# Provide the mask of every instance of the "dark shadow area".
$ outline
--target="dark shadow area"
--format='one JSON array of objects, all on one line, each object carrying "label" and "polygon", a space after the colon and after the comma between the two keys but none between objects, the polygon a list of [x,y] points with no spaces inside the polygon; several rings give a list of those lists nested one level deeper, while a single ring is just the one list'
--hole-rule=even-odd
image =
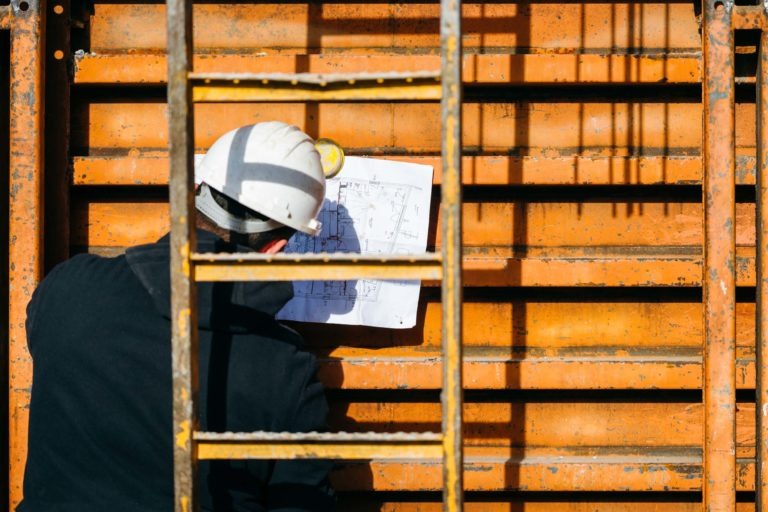
[{"label": "dark shadow area", "polygon": [[[679,504],[701,503],[701,493],[693,492],[624,492],[620,493],[592,492],[470,492],[465,493],[465,504],[481,507],[483,503],[494,504],[493,511],[516,512],[525,512],[527,503],[552,504],[561,504],[565,502],[581,504],[584,510],[593,510],[587,506],[593,503],[598,506],[616,503],[622,505],[636,505],[638,510],[654,510],[654,504]],[[339,502],[339,512],[369,512],[380,511],[382,506],[394,504],[419,505],[441,504],[442,496],[440,492],[390,492],[379,492],[374,496],[363,493],[347,492]],[[740,503],[751,501],[745,496],[740,496],[738,492],[736,500]],[[595,510],[604,511],[609,509],[601,507]],[[506,504],[505,508],[499,508],[499,504]]]},{"label": "dark shadow area", "polygon": [[[46,28],[45,103],[44,184],[44,255],[43,260],[46,273],[57,264],[69,257],[69,187],[71,179],[69,157],[70,111],[70,70],[72,65],[70,47],[71,21],[70,0],[58,0],[45,6],[48,10]],[[75,0],[75,4],[81,3]]]},{"label": "dark shadow area", "polygon": [[[0,65],[0,188],[8,191],[9,183],[9,155],[10,120],[9,89],[10,81],[8,65]],[[0,378],[7,389],[9,375],[8,358],[8,251],[7,243],[3,243],[3,249],[0,253]],[[0,429],[0,498],[4,499],[8,496],[9,488],[8,474],[9,460],[8,448],[9,446],[8,429],[4,427],[8,424],[8,393],[5,391],[0,394],[0,419],[3,425]],[[0,61],[8,63],[10,57],[10,43],[8,31],[0,31]],[[8,241],[8,214],[0,216],[0,236],[4,241]],[[0,194],[0,211],[8,212],[8,194]]]}]

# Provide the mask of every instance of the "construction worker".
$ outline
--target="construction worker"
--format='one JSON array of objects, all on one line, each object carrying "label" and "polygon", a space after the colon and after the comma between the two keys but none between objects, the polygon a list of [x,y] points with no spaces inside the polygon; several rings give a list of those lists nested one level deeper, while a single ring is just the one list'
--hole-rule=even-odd
[{"label": "construction worker", "polygon": [[[34,368],[30,415],[29,450],[20,512],[169,512],[173,510],[172,408],[169,237],[165,236],[156,243],[129,248],[124,255],[110,259],[82,253],[54,268],[35,292],[28,307],[27,332]],[[203,431],[318,431],[326,427],[327,403],[315,375],[316,363],[297,333],[276,322],[273,315],[293,296],[291,283],[262,282],[254,283],[202,283],[198,284],[199,368],[199,420]],[[320,159],[309,136],[282,122],[268,122],[240,128],[217,139],[196,170],[197,239],[199,252],[257,251],[272,254],[280,251],[297,230],[314,236],[321,229],[316,217],[324,200],[325,181]],[[322,511],[334,509],[334,498],[326,480],[331,464],[325,461],[202,461],[198,477],[199,500],[204,511]]]}]

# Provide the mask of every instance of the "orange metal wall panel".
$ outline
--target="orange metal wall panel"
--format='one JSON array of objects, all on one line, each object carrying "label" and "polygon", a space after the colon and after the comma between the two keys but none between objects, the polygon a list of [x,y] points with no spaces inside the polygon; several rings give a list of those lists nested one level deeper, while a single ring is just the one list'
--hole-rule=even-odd
[{"label": "orange metal wall panel", "polygon": [[[409,48],[437,52],[439,4],[413,3],[397,4],[327,3],[322,5],[293,4],[221,5],[197,5],[194,11],[195,43],[198,48],[236,50],[267,48],[292,53],[321,49],[327,51],[341,49],[364,53],[396,48]],[[649,51],[699,49],[701,44],[693,7],[690,3],[522,3],[466,4],[463,8],[463,43],[467,50],[490,49],[505,53],[511,48],[555,51],[633,49]],[[164,6],[160,5],[96,4],[92,22],[91,49],[99,53],[142,50],[162,50],[165,46]]]},{"label": "orange metal wall panel", "polygon": [[[549,248],[541,251],[544,255],[555,254],[598,256],[599,252],[586,248],[609,247],[626,247],[629,253],[642,254],[643,248],[676,246],[689,247],[694,251],[702,242],[701,221],[701,203],[650,203],[638,201],[623,203],[465,203],[463,208],[464,222],[463,241],[466,246],[493,247],[508,246],[529,247],[529,253],[535,253],[534,248]],[[73,244],[81,246],[120,247],[154,241],[168,230],[167,204],[157,202],[92,202],[76,204],[74,214]],[[739,204],[737,208],[737,245],[754,245],[754,204]],[[439,245],[439,216],[435,215],[430,240]],[[660,248],[657,253],[665,253]]]},{"label": "orange metal wall panel", "polygon": [[[663,512],[699,510],[702,481],[702,282],[701,129],[699,28],[691,2],[506,2],[464,5],[464,81],[472,98],[463,108],[465,285],[464,321],[467,446],[465,476],[469,511],[597,512],[638,510]],[[168,180],[164,5],[155,3],[96,2],[85,42],[74,63],[71,139],[72,170],[71,250],[117,255],[128,245],[153,241],[168,230],[167,205],[161,190]],[[195,5],[196,70],[203,71],[335,72],[438,69],[438,3],[215,4]],[[423,286],[416,327],[402,331],[293,323],[319,357],[321,379],[330,390],[332,427],[349,430],[436,430],[439,422],[441,314],[436,282]],[[439,105],[419,103],[245,104],[197,106],[196,150],[203,153],[220,134],[242,124],[278,118],[339,142],[351,153],[434,164],[436,186],[441,181]],[[744,186],[736,210],[737,272],[737,386],[741,392],[737,421],[738,489],[754,489],[754,404],[749,402],[755,383],[754,200]],[[440,462],[373,462],[342,464],[333,475],[342,510],[407,512],[439,510]],[[748,97],[737,104],[737,185],[755,184],[755,105]],[[432,209],[430,244],[440,246],[437,207]],[[740,496],[739,512],[755,510],[748,497]]]},{"label": "orange metal wall panel", "polygon": [[[464,147],[487,152],[508,152],[513,149],[532,154],[583,154],[618,156],[630,154],[640,148],[647,153],[693,153],[701,142],[700,105],[680,103],[527,103],[468,103],[464,106],[463,143]],[[279,117],[313,133],[321,133],[352,149],[407,151],[413,153],[438,152],[440,147],[439,132],[434,129],[439,120],[439,105],[411,103],[403,104],[342,104],[324,103],[316,106],[300,104],[204,104],[196,106],[195,117],[206,121],[196,124],[196,146],[202,149],[209,147],[218,135],[241,125]],[[82,116],[87,124],[73,126],[73,144],[94,154],[101,148],[113,151],[120,149],[164,149],[167,143],[166,108],[160,103],[94,103],[83,105]],[[754,147],[754,105],[743,105],[738,112],[741,122],[737,131],[739,147]]]}]

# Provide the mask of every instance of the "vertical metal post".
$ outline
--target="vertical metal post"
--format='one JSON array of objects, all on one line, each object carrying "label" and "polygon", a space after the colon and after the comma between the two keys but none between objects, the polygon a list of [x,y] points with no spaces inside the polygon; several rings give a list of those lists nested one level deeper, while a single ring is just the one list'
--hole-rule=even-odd
[{"label": "vertical metal post", "polygon": [[[756,377],[756,447],[756,507],[758,512],[768,512],[768,250],[766,233],[768,233],[768,110],[768,44],[768,32],[761,32],[757,77],[757,150],[756,237],[757,281],[756,356],[757,360]],[[768,8],[764,2],[764,9],[768,15]]]},{"label": "vertical metal post", "polygon": [[703,290],[705,339],[704,354],[704,389],[705,423],[703,492],[704,510],[708,512],[734,511],[736,470],[735,449],[735,234],[734,226],[735,212],[734,152],[735,145],[734,68],[734,39],[731,23],[734,0],[703,0],[703,50],[704,68],[702,92],[703,96],[704,224],[705,233]]},{"label": "vertical metal post", "polygon": [[192,0],[167,0],[168,68],[168,96],[170,175],[169,191],[171,224],[171,282],[173,409],[175,512],[195,511],[196,456],[191,434],[197,430],[197,328],[194,285],[190,268],[189,257],[195,246],[193,191],[194,126],[191,89],[188,79],[192,60]]},{"label": "vertical metal post", "polygon": [[27,350],[25,326],[26,306],[41,277],[42,259],[42,221],[43,217],[42,194],[44,111],[43,97],[44,17],[39,0],[13,0],[10,7],[10,129],[9,264],[9,439],[13,440],[9,455],[9,491],[10,510],[14,510],[22,498],[22,487],[27,448],[28,412],[32,375],[31,360]]},{"label": "vertical metal post", "polygon": [[457,512],[463,509],[463,462],[462,417],[463,395],[462,380],[462,285],[461,196],[461,154],[462,150],[461,125],[462,81],[461,0],[441,0],[442,95],[441,101],[443,177],[441,189],[443,280],[442,291],[443,324],[442,328],[443,358],[443,388],[442,392],[444,473],[444,511]]}]

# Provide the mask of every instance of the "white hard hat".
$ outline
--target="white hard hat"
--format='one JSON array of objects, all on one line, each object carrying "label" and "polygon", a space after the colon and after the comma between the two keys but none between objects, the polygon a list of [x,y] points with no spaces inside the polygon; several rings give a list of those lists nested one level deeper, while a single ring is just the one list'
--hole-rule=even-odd
[{"label": "white hard hat", "polygon": [[[203,183],[245,206],[277,222],[314,236],[320,232],[321,224],[316,218],[323,204],[325,193],[325,179],[320,157],[311,138],[296,127],[276,121],[245,126],[228,132],[215,141],[195,170],[195,181],[197,185]],[[198,196],[197,208],[207,214],[205,204],[210,209],[215,208],[207,198]],[[263,229],[243,230],[247,232],[258,232],[280,226],[267,222]]]}]

